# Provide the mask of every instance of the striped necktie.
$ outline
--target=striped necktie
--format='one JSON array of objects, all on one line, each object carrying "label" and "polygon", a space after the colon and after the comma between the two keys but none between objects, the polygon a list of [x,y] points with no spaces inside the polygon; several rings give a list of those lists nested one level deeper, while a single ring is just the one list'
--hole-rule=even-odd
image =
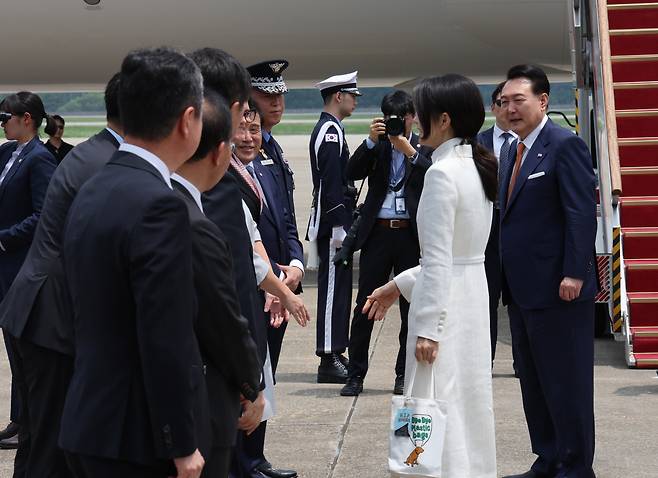
[{"label": "striped necktie", "polygon": [[[504,140],[499,152],[499,158],[498,181],[498,185],[504,184],[505,179],[510,163],[510,159],[509,155],[511,147],[511,142],[512,134],[505,132],[501,135]],[[499,208],[499,202],[498,200],[495,207]]]}]

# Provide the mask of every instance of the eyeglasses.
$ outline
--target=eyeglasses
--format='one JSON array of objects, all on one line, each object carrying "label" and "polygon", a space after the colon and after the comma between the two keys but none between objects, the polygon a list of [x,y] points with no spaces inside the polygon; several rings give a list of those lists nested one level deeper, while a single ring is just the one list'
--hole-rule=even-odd
[{"label": "eyeglasses", "polygon": [[252,109],[248,109],[243,113],[243,117],[246,122],[253,122],[256,116],[257,112],[257,111]]},{"label": "eyeglasses", "polygon": [[501,99],[496,99],[494,103],[497,107],[501,107],[502,106],[502,102]]}]

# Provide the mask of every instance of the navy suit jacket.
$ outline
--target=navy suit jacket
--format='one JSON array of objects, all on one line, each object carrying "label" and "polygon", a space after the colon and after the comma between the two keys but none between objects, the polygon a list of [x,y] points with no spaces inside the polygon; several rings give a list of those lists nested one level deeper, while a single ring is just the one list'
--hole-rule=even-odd
[{"label": "navy suit jacket", "polygon": [[493,134],[494,128],[493,126],[483,131],[478,134],[476,139],[478,143],[482,144],[486,148],[493,153],[494,151]]},{"label": "navy suit jacket", "polygon": [[277,274],[278,268],[277,264],[288,265],[292,259],[296,259],[303,263],[303,247],[298,237],[297,228],[293,216],[289,213],[290,209],[282,206],[288,203],[288,197],[281,197],[281,189],[277,183],[276,164],[266,165],[262,163],[263,157],[259,154],[253,162],[255,171],[264,194],[267,205],[263,209],[258,226],[263,244],[271,261],[274,270]]},{"label": "navy suit jacket", "polygon": [[[501,200],[501,255],[503,270],[503,300],[506,305],[513,299],[521,308],[534,309],[554,307],[564,303],[559,296],[559,287],[564,276],[584,280],[579,300],[593,299],[597,290],[595,267],[596,208],[595,191],[595,180],[590,153],[584,141],[570,131],[556,125],[549,119],[529,151],[519,173],[514,189],[508,203],[507,192],[514,160],[510,162],[510,170],[505,172],[499,193]],[[516,141],[510,149],[510,154],[516,154]]]},{"label": "navy suit jacket", "polygon": [[118,142],[106,128],[99,133],[76,146],[56,169],[50,182],[32,244],[20,270],[0,307],[0,325],[8,333],[46,348],[74,356],[73,329],[73,320],[65,276],[61,259],[62,234],[69,209],[80,187],[106,164],[119,146]]},{"label": "navy suit jacket", "polygon": [[208,409],[202,362],[194,331],[196,308],[193,278],[191,233],[187,208],[182,199],[170,189],[158,171],[144,160],[128,152],[118,151],[101,171],[83,185],[72,203],[64,231],[62,253],[74,311],[75,365],[64,408],[59,443],[63,449],[80,454],[149,465],[165,463],[171,458],[190,455],[198,447],[203,450],[201,437],[209,435],[210,421],[199,412]]},{"label": "navy suit jacket", "polygon": [[[56,167],[56,162],[54,158],[37,137],[29,141],[14,162],[0,186],[0,242],[5,251],[0,251],[0,300],[3,299],[25,259],[35,232],[50,179]],[[0,145],[0,174],[4,169],[18,145],[17,142],[13,141]]]}]

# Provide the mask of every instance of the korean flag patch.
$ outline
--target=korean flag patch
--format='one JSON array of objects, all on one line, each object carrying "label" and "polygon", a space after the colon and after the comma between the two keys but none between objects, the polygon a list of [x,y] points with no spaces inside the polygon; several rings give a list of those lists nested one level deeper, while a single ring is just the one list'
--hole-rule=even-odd
[{"label": "korean flag patch", "polygon": [[331,134],[329,133],[325,135],[325,142],[331,142],[338,143],[338,135],[336,134]]}]

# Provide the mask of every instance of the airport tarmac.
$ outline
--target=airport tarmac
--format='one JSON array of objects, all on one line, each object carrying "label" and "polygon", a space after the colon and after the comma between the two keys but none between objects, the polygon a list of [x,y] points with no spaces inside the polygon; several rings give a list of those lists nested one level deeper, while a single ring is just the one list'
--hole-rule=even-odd
[{"label": "airport tarmac", "polygon": [[[277,375],[277,416],[269,422],[265,454],[276,467],[297,469],[301,478],[381,478],[387,476],[388,433],[399,320],[398,309],[393,308],[384,322],[375,323],[371,344],[370,369],[364,385],[364,392],[357,398],[339,396],[340,385],[315,384],[318,360],[315,356],[315,321],[303,329],[295,323],[289,324]],[[595,470],[598,478],[658,478],[658,378],[654,370],[633,370],[626,368],[623,343],[597,338],[595,364],[596,447]],[[499,476],[526,471],[533,460],[523,413],[518,380],[513,377],[508,316],[502,306],[499,310],[499,339],[493,377]],[[311,197],[310,169],[308,163],[308,138],[301,136],[282,136],[278,138],[295,173],[297,214],[300,235],[304,234]],[[10,372],[5,354],[0,353],[0,423],[8,417]],[[309,270],[304,281],[304,299],[314,319],[317,293],[315,274]],[[0,451],[0,478],[12,477],[13,451]],[[363,138],[348,136],[348,141],[352,152]]]}]

